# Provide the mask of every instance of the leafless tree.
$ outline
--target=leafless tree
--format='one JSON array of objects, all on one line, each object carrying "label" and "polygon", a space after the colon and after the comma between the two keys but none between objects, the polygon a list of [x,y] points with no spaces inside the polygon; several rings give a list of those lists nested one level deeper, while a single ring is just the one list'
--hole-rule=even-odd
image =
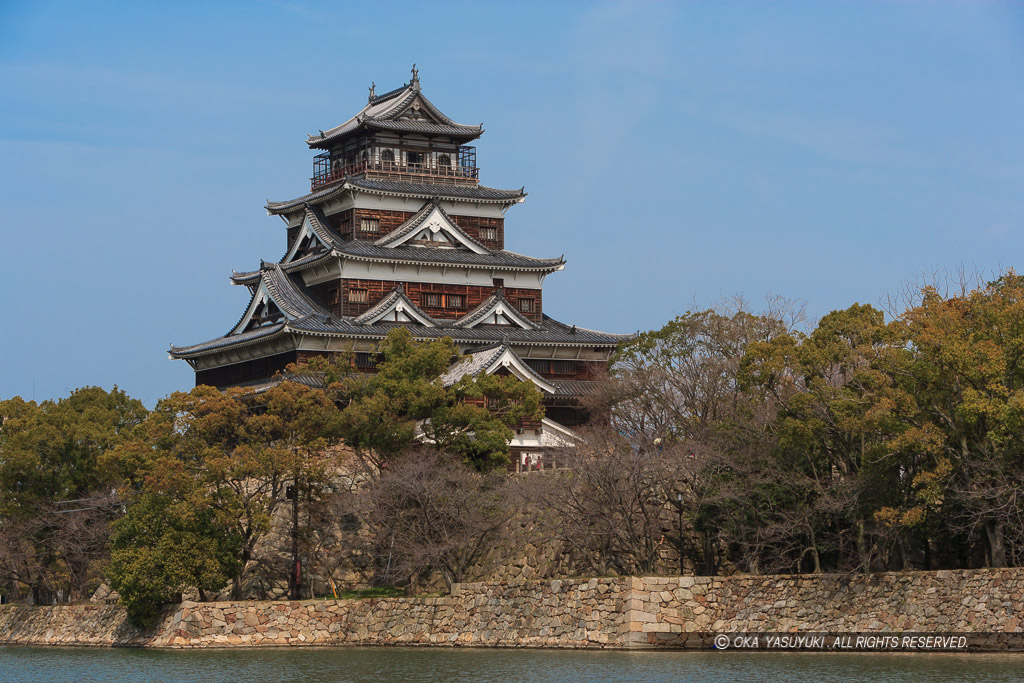
[{"label": "leafless tree", "polygon": [[69,602],[86,598],[101,582],[101,563],[107,556],[107,540],[110,524],[118,507],[108,490],[82,500],[65,503],[46,502],[38,504],[32,513],[16,519],[10,518],[0,520],[0,574],[2,581],[19,593],[31,594],[34,603]]},{"label": "leafless tree", "polygon": [[519,478],[518,485],[521,493],[537,513],[543,516],[545,532],[560,539],[569,554],[576,558],[579,571],[600,574],[643,574],[656,572],[666,539],[665,530],[675,527],[673,508],[675,492],[685,490],[693,460],[683,444],[647,438],[643,435],[625,436],[608,425],[580,431],[581,439],[573,448],[565,448],[557,458],[567,469]]},{"label": "leafless tree", "polygon": [[428,578],[432,572],[438,571],[450,591],[452,584],[467,580],[474,570],[482,570],[481,562],[507,531],[508,523],[515,511],[507,492],[508,479],[504,473],[481,474],[466,466],[457,458],[430,449],[411,451],[389,462],[379,475],[362,490],[363,501],[359,508],[367,510],[365,519],[376,545],[377,564],[391,583],[409,585]]}]

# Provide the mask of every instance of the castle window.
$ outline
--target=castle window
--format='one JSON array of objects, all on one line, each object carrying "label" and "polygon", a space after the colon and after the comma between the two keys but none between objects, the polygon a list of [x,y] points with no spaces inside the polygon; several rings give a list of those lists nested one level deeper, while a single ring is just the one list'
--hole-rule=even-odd
[{"label": "castle window", "polygon": [[423,293],[421,299],[421,305],[426,308],[465,309],[465,296],[461,294]]},{"label": "castle window", "polygon": [[394,160],[394,153],[390,150],[383,150],[380,155],[381,161],[385,163],[392,163]]},{"label": "castle window", "polygon": [[376,358],[374,354],[360,352],[355,354],[354,361],[355,368],[368,369],[376,367]]},{"label": "castle window", "polygon": [[438,166],[445,167],[451,167],[451,160],[450,156],[446,154],[441,154],[437,160]]},{"label": "castle window", "polygon": [[562,375],[570,375],[575,374],[576,369],[576,365],[574,361],[555,360],[551,362],[551,374]]},{"label": "castle window", "polygon": [[534,313],[534,299],[530,298],[519,298],[517,302],[518,307],[521,312],[526,313]]},{"label": "castle window", "polygon": [[504,278],[493,278],[492,283],[494,288],[499,289],[504,287]]},{"label": "castle window", "polygon": [[361,232],[376,234],[380,232],[380,223],[379,219],[365,218],[361,218],[360,228]]},{"label": "castle window", "polygon": [[493,227],[481,227],[479,230],[479,235],[481,240],[488,241],[497,241],[497,229]]},{"label": "castle window", "polygon": [[349,303],[368,303],[368,289],[348,289],[348,299]]}]

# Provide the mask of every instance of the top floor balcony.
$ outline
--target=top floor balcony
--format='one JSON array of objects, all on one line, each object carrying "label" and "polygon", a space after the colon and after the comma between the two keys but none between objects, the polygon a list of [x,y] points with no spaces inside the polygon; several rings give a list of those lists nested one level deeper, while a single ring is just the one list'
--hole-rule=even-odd
[{"label": "top floor balcony", "polygon": [[428,148],[380,147],[375,146],[345,153],[335,151],[314,156],[314,173],[311,179],[311,191],[341,179],[348,175],[365,174],[369,177],[424,183],[475,185],[479,184],[479,170],[476,164],[476,149],[471,146],[459,146],[456,152]]}]

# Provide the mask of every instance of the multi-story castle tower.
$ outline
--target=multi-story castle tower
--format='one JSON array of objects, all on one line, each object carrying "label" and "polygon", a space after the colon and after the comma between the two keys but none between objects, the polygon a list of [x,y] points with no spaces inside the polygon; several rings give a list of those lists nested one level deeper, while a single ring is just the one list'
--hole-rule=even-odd
[{"label": "multi-story castle tower", "polygon": [[415,67],[410,83],[379,96],[371,86],[368,104],[345,123],[307,138],[309,148],[323,151],[314,158],[311,192],[294,200],[267,203],[268,214],[280,216],[287,226],[287,253],[276,263],[263,262],[258,270],[231,274],[232,283],[250,288],[251,300],[240,320],[223,336],[200,344],[170,348],[171,358],[186,360],[196,371],[196,383],[220,388],[268,382],[289,364],[332,353],[350,353],[356,367],[369,370],[376,364],[376,344],[395,326],[406,326],[418,340],[449,336],[471,359],[455,365],[443,379],[453,381],[466,372],[510,373],[536,384],[544,394],[548,424],[577,425],[584,418],[577,403],[623,336],[593,331],[556,321],[543,312],[542,284],[547,275],[565,268],[563,258],[535,258],[504,250],[505,211],[526,198],[523,190],[502,190],[479,185],[475,148],[466,144],[481,136],[484,128],[455,123],[423,96]]}]

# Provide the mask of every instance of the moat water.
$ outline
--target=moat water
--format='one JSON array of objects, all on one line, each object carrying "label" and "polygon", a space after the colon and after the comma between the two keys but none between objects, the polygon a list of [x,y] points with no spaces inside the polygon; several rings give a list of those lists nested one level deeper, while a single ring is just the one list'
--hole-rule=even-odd
[{"label": "moat water", "polygon": [[671,682],[766,681],[825,683],[836,681],[886,682],[1024,681],[1024,654],[819,653],[809,652],[650,652],[417,648],[294,648],[173,651],[128,649],[82,648],[0,647],[0,681],[11,683],[51,681],[85,683],[96,681],[173,681],[213,683],[224,681],[313,682],[324,681],[413,683],[423,681],[467,682],[556,681],[560,683],[619,681]]}]

